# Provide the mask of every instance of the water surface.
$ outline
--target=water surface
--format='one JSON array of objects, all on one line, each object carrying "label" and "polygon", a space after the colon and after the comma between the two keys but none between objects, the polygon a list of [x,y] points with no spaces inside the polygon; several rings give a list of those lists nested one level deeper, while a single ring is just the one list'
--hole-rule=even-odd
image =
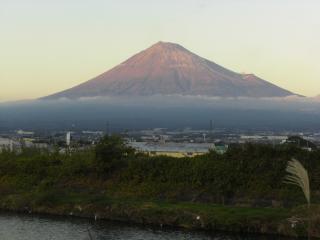
[{"label": "water surface", "polygon": [[0,240],[90,240],[88,230],[89,230],[94,240],[179,240],[269,240],[280,239],[273,236],[256,236],[232,235],[224,233],[208,233],[193,231],[176,230],[170,229],[153,228],[146,226],[140,226],[114,222],[104,221],[94,221],[89,219],[69,218],[58,217],[40,216],[0,213]]}]

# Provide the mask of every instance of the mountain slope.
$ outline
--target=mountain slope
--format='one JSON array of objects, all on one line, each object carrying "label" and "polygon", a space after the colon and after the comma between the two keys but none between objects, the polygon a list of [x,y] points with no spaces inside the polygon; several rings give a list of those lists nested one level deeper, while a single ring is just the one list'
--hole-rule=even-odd
[{"label": "mountain slope", "polygon": [[68,98],[93,97],[98,96],[136,96],[165,95],[179,94],[180,95],[196,95],[226,97],[253,97],[257,98],[268,97],[283,97],[293,95],[293,93],[263,80],[252,74],[239,74],[222,67],[210,61],[196,55],[179,45],[174,43],[158,42],[158,43],[126,60],[126,61],[110,70],[84,83],[70,89],[45,97],[45,99]]}]

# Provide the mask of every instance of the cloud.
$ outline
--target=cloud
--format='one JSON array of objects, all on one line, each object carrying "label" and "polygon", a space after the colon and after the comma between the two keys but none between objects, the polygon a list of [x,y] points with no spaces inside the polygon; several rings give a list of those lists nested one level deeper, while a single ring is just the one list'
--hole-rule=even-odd
[{"label": "cloud", "polygon": [[73,124],[86,129],[103,129],[107,120],[113,122],[114,128],[131,128],[143,129],[157,127],[179,128],[188,126],[199,128],[207,127],[208,119],[213,119],[222,127],[231,128],[290,129],[319,129],[320,113],[320,101],[313,98],[296,97],[259,99],[249,98],[229,98],[194,96],[172,95],[155,95],[157,96],[133,97],[101,97],[74,99],[43,100],[25,101],[10,103],[0,103],[0,121],[7,123],[0,125],[4,129],[29,128],[36,129],[67,129]]},{"label": "cloud", "polygon": [[78,105],[97,107],[106,106],[104,107],[113,106],[123,106],[128,107],[133,106],[155,108],[187,108],[202,109],[206,108],[210,109],[224,109],[273,110],[293,111],[302,112],[306,111],[320,113],[320,98],[308,98],[294,95],[282,98],[277,97],[273,98],[262,98],[258,99],[245,97],[231,98],[180,95],[174,94],[176,95],[165,95],[143,96],[139,97],[127,96],[85,97],[78,99],[72,99],[62,98],[55,100],[38,100],[26,102],[25,104],[30,104],[42,106],[47,105],[55,105],[58,107],[63,105],[67,106]]}]

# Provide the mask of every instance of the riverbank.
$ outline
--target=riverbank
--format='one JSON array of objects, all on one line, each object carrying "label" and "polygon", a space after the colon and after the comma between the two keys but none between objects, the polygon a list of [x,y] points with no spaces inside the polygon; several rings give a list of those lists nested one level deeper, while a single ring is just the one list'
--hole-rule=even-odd
[{"label": "riverbank", "polygon": [[[269,234],[294,237],[305,237],[307,234],[307,219],[305,216],[305,210],[303,207],[294,209],[280,208],[261,208],[245,207],[225,206],[213,204],[182,202],[174,202],[144,201],[136,199],[122,199],[102,197],[93,197],[73,194],[56,204],[42,205],[35,206],[31,204],[21,205],[21,202],[27,203],[25,199],[20,201],[12,201],[19,196],[14,196],[2,200],[0,205],[3,210],[8,210],[17,212],[47,214],[63,216],[71,216],[88,218],[92,218],[98,220],[112,220],[142,224],[148,224],[158,226],[167,227],[166,226],[209,231],[223,231],[241,233]],[[320,222],[320,206],[313,206],[311,233],[312,237],[320,238],[319,220]]]},{"label": "riverbank", "polygon": [[122,139],[115,136],[105,138],[92,149],[73,151],[67,154],[26,148],[19,152],[3,151],[0,155],[0,209],[14,211],[94,218],[163,226],[182,227],[188,229],[214,230],[250,233],[271,234],[296,237],[307,235],[308,221],[307,210],[304,206],[305,200],[300,189],[294,186],[283,184],[288,161],[293,157],[302,161],[305,166],[309,166],[312,197],[312,205],[310,233],[313,237],[320,237],[320,193],[316,187],[320,185],[320,151],[309,152],[301,149],[287,146],[274,147],[265,145],[247,145],[230,147],[228,152],[222,155],[211,152],[205,155],[178,159],[165,156],[150,156],[136,152],[125,144]]}]

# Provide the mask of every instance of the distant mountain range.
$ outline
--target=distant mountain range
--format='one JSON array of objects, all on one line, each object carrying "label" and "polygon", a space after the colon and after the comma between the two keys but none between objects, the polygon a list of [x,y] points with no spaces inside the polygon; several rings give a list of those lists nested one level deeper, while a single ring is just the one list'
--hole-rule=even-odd
[{"label": "distant mountain range", "polygon": [[225,97],[249,97],[254,98],[277,97],[284,97],[296,94],[289,91],[264,80],[252,74],[242,74],[231,71],[213,62],[200,57],[177,44],[165,42],[159,42],[149,48],[135,55],[119,65],[104,73],[84,83],[69,89],[43,98],[44,99],[51,99],[66,98],[75,99],[85,97],[110,96],[141,96],[164,95],[183,95],[202,96]]}]

